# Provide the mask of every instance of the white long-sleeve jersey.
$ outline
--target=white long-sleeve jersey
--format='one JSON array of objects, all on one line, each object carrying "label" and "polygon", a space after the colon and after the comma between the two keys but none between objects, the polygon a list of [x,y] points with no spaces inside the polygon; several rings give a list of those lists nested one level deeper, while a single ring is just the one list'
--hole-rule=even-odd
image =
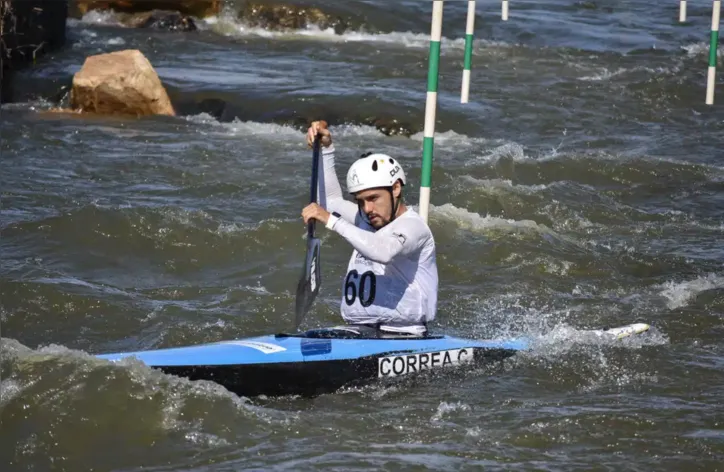
[{"label": "white long-sleeve jersey", "polygon": [[353,324],[383,324],[395,326],[406,326],[420,324],[432,321],[436,314],[438,283],[435,242],[431,231],[418,213],[410,209],[379,230],[375,230],[358,210],[358,205],[343,198],[341,188],[335,171],[334,146],[322,149],[322,163],[319,167],[319,204],[332,214],[326,226],[344,237],[354,248],[342,286],[341,314],[346,323]]}]

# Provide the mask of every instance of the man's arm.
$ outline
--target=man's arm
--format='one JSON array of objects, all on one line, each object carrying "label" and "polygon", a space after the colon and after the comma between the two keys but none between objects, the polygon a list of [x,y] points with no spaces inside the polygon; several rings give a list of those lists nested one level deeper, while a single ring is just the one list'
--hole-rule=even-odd
[{"label": "man's arm", "polygon": [[331,213],[333,212],[338,214],[348,222],[354,223],[358,213],[358,209],[357,205],[343,198],[342,190],[336,174],[335,165],[335,151],[334,146],[330,144],[330,146],[322,148],[322,161],[318,171],[318,204]]},{"label": "man's arm", "polygon": [[360,228],[349,222],[334,215],[330,215],[325,227],[335,231],[343,237],[361,254],[366,258],[375,262],[386,264],[398,257],[402,257],[413,254],[421,249],[429,237],[429,233],[423,223],[410,219],[403,222],[399,220],[397,224],[388,231],[371,232]]}]

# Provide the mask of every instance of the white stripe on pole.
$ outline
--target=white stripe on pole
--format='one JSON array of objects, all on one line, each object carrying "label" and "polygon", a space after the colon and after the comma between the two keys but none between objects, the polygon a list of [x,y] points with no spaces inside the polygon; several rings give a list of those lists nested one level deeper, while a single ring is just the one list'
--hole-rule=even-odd
[{"label": "white stripe on pole", "polygon": [[708,67],[707,83],[706,104],[709,105],[714,105],[714,94],[715,88],[714,86],[716,78],[716,67]]},{"label": "white stripe on pole", "polygon": [[502,3],[502,20],[504,21],[508,21],[509,4],[508,0],[503,0]]},{"label": "white stripe on pole", "polygon": [[[467,44],[468,38],[472,38],[474,31],[475,14],[476,4],[475,0],[468,0],[468,9],[466,27],[466,48],[465,53],[467,58],[470,53],[467,49],[473,46]],[[462,79],[461,103],[468,103],[469,97],[469,92],[471,75],[471,71],[469,67],[464,67]]]},{"label": "white stripe on pole", "polygon": [[712,37],[710,47],[710,55],[707,82],[706,105],[713,105],[714,101],[714,94],[716,74],[717,50],[718,34],[720,21],[721,1],[719,0],[715,0],[713,4],[711,33]]},{"label": "white stripe on pole", "polygon": [[420,196],[419,195],[420,200],[419,205],[419,213],[426,223],[428,222],[429,207],[431,188],[427,187],[421,186],[419,190]]},{"label": "white stripe on pole", "polygon": [[428,91],[426,97],[426,109],[424,125],[424,137],[430,138],[434,137],[435,124],[436,112],[437,96],[437,92]]},{"label": "white stripe on pole", "polygon": [[431,34],[430,41],[441,41],[442,22],[443,6],[443,0],[435,0],[433,3],[432,21],[431,30]]},{"label": "white stripe on pole", "polygon": [[471,71],[468,69],[464,69],[463,72],[462,79],[461,104],[465,104],[469,102],[469,92],[471,75]]},{"label": "white stripe on pole", "polygon": [[684,22],[686,21],[687,11],[687,1],[685,0],[681,0],[680,3],[680,11],[679,22]]}]

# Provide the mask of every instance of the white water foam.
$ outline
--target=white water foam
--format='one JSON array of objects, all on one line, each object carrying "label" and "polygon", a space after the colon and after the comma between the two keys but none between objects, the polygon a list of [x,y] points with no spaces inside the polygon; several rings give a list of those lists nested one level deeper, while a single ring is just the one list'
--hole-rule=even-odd
[{"label": "white water foam", "polygon": [[[303,29],[293,29],[274,31],[250,25],[239,19],[231,12],[217,16],[205,18],[197,23],[200,29],[209,29],[219,34],[237,37],[244,37],[255,36],[280,40],[311,39],[330,42],[369,42],[379,44],[387,44],[411,48],[429,49],[430,39],[430,34],[406,32],[372,33],[361,31],[346,31],[338,35],[333,28],[321,28],[317,25],[312,24]],[[443,37],[441,41],[441,52],[450,51],[464,51],[465,43],[465,37],[451,38]],[[477,39],[473,43],[474,49],[489,48],[507,48],[512,46],[506,42]]]},{"label": "white water foam", "polygon": [[[196,20],[196,25],[199,30],[210,30],[218,34],[237,37],[249,37],[254,36],[279,40],[311,39],[332,42],[368,42],[380,44],[388,44],[411,48],[429,49],[430,35],[425,33],[401,32],[377,33],[350,30],[338,35],[333,28],[321,28],[317,25],[312,24],[302,29],[290,29],[275,31],[253,26],[239,19],[231,8],[218,15]],[[126,27],[119,19],[119,15],[112,10],[92,10],[83,15],[79,23]],[[464,51],[465,45],[465,37],[455,38],[441,37],[441,52],[451,51],[460,52]],[[475,39],[473,44],[474,49],[491,48],[509,48],[515,46],[505,42],[482,39]],[[78,24],[77,20],[73,20],[68,24],[72,26]]]},{"label": "white water foam", "polygon": [[442,401],[438,406],[436,411],[431,418],[431,421],[434,422],[442,420],[444,416],[450,413],[457,411],[470,411],[470,406],[466,404],[461,402],[450,403]]},{"label": "white water foam", "polygon": [[[502,140],[495,140],[479,137],[470,137],[464,134],[455,132],[452,129],[444,132],[436,132],[434,137],[436,146],[446,145],[453,147],[457,150],[462,146],[471,147],[469,146],[491,143],[496,144],[500,144]],[[424,132],[419,132],[411,135],[410,140],[422,143],[424,139]]]},{"label": "white water foam", "polygon": [[23,390],[30,385],[23,385],[19,382],[15,380],[11,379],[5,379],[0,382],[0,408],[3,407],[22,394]]},{"label": "white water foam", "polygon": [[115,37],[103,39],[98,39],[98,33],[88,29],[83,29],[77,32],[78,37],[77,41],[73,42],[72,48],[77,49],[85,49],[90,46],[99,45],[105,45],[114,46],[127,44],[122,37]]},{"label": "white water foam", "polygon": [[208,125],[217,129],[222,134],[230,136],[237,136],[241,135],[246,136],[253,135],[251,136],[269,137],[277,141],[281,136],[300,138],[304,135],[298,130],[290,126],[271,123],[262,123],[251,121],[243,121],[236,119],[230,122],[220,122],[212,116],[206,113],[201,113],[196,115],[187,116],[183,117],[186,121],[197,124]]},{"label": "white water foam", "polygon": [[622,74],[628,71],[628,69],[620,68],[614,71],[610,71],[606,68],[604,68],[597,73],[587,76],[577,78],[582,81],[600,81],[607,80],[611,78]]},{"label": "white water foam", "polygon": [[[686,52],[688,57],[695,57],[701,55],[709,55],[710,51],[710,46],[709,42],[700,42],[682,46],[680,47]],[[717,50],[717,56],[720,58],[724,58],[724,48],[719,47]],[[704,64],[703,68],[706,68],[706,64]]]},{"label": "white water foam", "polygon": [[354,125],[344,124],[346,125],[331,126],[330,131],[333,136],[350,137],[363,137],[367,136],[378,137],[385,135],[376,128],[377,127],[366,125]]},{"label": "white water foam", "polygon": [[678,282],[670,281],[656,287],[663,289],[659,294],[667,299],[667,307],[670,309],[677,309],[685,306],[700,293],[708,290],[724,288],[724,276],[711,273],[705,276],[700,276],[693,280]]},{"label": "white water foam", "polygon": [[[277,142],[280,137],[293,138],[297,143],[302,143],[305,135],[303,131],[291,126],[272,123],[265,123],[235,119],[229,122],[221,122],[206,112],[182,117],[187,121],[191,123],[209,126],[217,130],[221,134],[229,136],[249,136],[268,137]],[[367,136],[380,137],[385,135],[373,126],[344,124],[336,126],[331,126],[330,130],[335,137],[363,137]]]},{"label": "white water foam", "polygon": [[461,177],[462,181],[470,184],[475,187],[483,189],[487,191],[493,190],[497,193],[507,192],[507,191],[529,195],[538,193],[549,188],[549,186],[555,184],[543,184],[527,185],[518,183],[514,184],[510,179],[479,179],[466,175]]},{"label": "white water foam", "polygon": [[475,158],[477,161],[494,162],[504,158],[509,158],[516,162],[521,162],[529,160],[531,159],[526,156],[523,146],[517,143],[511,142],[494,148]]},{"label": "white water foam", "polygon": [[619,68],[613,71],[606,68],[602,68],[596,73],[578,78],[578,80],[585,81],[602,81],[611,79],[620,75],[640,72],[644,72],[658,76],[675,74],[680,71],[681,67],[677,65],[673,65],[665,67],[659,67],[655,68],[645,67]]},{"label": "white water foam", "polygon": [[485,232],[492,229],[510,232],[516,232],[521,230],[542,233],[554,233],[548,227],[531,220],[520,220],[506,219],[487,215],[483,216],[463,208],[459,208],[450,203],[447,203],[440,206],[430,206],[432,216],[454,222],[458,227],[476,232]]},{"label": "white water foam", "polygon": [[[91,10],[84,14],[79,23],[105,25],[119,26],[123,27],[124,25],[119,21],[118,16],[113,10]],[[70,22],[69,20],[69,25],[73,26],[76,21]]]}]

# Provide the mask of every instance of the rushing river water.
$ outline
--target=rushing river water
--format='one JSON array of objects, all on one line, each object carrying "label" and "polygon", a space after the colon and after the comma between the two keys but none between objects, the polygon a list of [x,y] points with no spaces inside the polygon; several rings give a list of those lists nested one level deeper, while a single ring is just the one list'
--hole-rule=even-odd
[{"label": "rushing river water", "polygon": [[[294,295],[305,245],[300,212],[307,198],[311,155],[305,143],[304,124],[309,117],[328,118],[333,129],[341,177],[359,153],[373,149],[399,157],[409,175],[408,202],[418,203],[431,3],[422,1],[322,0],[314,6],[353,18],[355,27],[342,32],[314,29],[274,32],[250,26],[228,14],[198,22],[199,32],[177,33],[119,27],[113,14],[92,13],[68,23],[68,47],[18,75],[17,102],[3,105],[0,115],[0,275],[1,331],[0,471],[358,470],[724,470],[724,81],[720,72],[715,106],[704,105],[711,2],[689,2],[689,22],[678,25],[678,2],[541,0],[512,1],[510,21],[500,21],[500,2],[478,2],[470,104],[459,104],[467,1],[445,2],[430,224],[437,243],[441,288],[435,331],[480,338],[526,335],[535,346],[494,369],[389,386],[354,389],[314,398],[240,398],[214,383],[170,377],[136,363],[115,366],[92,357],[96,353],[194,344],[289,330],[293,323]],[[179,112],[179,117],[131,119],[47,113],[88,54],[139,48],[154,65]],[[337,324],[341,285],[351,247],[336,235],[323,229],[323,288],[305,327]],[[622,342],[600,342],[584,336],[580,330],[640,321],[653,325],[649,334]],[[395,120],[411,128],[411,136],[386,136],[368,118]]]}]

